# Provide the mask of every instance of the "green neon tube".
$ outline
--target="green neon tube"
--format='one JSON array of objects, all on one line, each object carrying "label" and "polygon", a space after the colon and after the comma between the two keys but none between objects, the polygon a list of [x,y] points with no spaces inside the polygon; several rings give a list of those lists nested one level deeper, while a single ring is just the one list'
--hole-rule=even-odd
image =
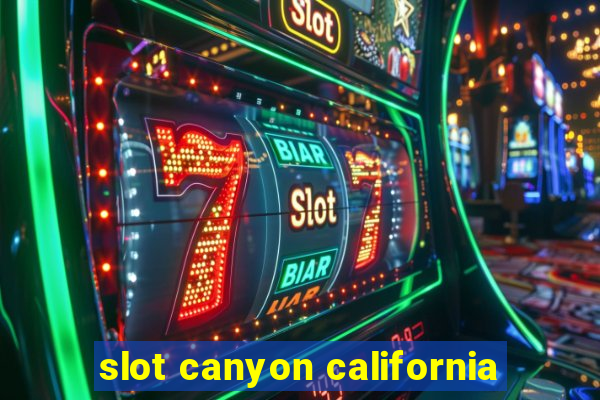
[{"label": "green neon tube", "polygon": [[[367,90],[339,79],[318,69],[310,66],[287,56],[279,53],[250,40],[232,34],[224,30],[167,6],[160,3],[154,0],[131,0],[151,7],[159,11],[175,17],[213,33],[239,43],[251,49],[293,66],[303,71],[320,78],[331,82],[369,98],[390,107],[400,110],[409,115],[420,120],[420,115],[413,111]],[[388,90],[386,93],[394,96],[400,101],[406,102],[406,99],[394,92]]]},{"label": "green neon tube", "polygon": [[12,339],[18,351],[20,349],[20,345],[17,339],[16,335],[12,321],[7,313],[2,300],[2,295],[0,290],[0,315],[5,322],[7,326]]},{"label": "green neon tube", "polygon": [[39,265],[53,348],[63,397],[67,399],[89,399],[90,395],[82,359],[69,292],[62,250],[53,183],[45,105],[41,49],[39,4],[37,0],[18,0],[17,5],[19,69],[20,75],[24,135],[29,185],[32,203],[36,242],[39,258]]},{"label": "green neon tube", "polygon": [[536,336],[532,333],[518,316],[503,294],[492,275],[481,253],[471,229],[469,225],[468,220],[458,188],[450,156],[450,149],[447,137],[447,110],[448,82],[450,65],[454,43],[453,39],[457,32],[459,23],[467,1],[465,0],[458,0],[457,8],[451,20],[449,33],[447,37],[446,48],[444,56],[441,103],[443,116],[441,127],[441,135],[445,150],[445,157],[447,172],[450,178],[450,184],[459,215],[466,234],[472,249],[484,274],[496,296],[505,310],[509,318],[515,325],[520,332],[538,353],[543,354],[545,351],[545,345],[538,340]]}]

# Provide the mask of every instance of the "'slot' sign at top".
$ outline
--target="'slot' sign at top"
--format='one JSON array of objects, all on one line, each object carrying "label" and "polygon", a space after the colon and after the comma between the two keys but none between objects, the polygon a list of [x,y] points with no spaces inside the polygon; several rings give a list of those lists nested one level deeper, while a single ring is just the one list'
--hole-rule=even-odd
[{"label": "'slot' sign at top", "polygon": [[269,0],[269,23],[272,28],[321,51],[345,61],[347,56],[347,36],[348,28],[347,7],[339,4],[336,0]]}]

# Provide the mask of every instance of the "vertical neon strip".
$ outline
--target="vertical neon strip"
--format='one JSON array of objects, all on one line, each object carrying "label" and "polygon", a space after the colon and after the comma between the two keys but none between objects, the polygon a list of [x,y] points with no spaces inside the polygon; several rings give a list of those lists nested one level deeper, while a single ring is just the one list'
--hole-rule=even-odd
[{"label": "vertical neon strip", "polygon": [[[406,146],[411,166],[416,169],[414,158],[414,153],[410,136],[405,127],[404,121],[401,114],[395,109],[388,107],[387,109],[392,121],[398,129],[405,141]],[[416,175],[413,168],[413,190],[416,202],[415,206],[416,216],[416,221],[420,221],[421,202],[422,200],[418,186]],[[412,245],[409,254],[408,260],[412,260],[415,253],[421,226],[419,222],[413,232]],[[427,150],[426,152],[424,133],[422,121],[419,116],[419,120],[421,131],[420,130],[423,146],[423,152],[427,157]]]},{"label": "vertical neon strip", "polygon": [[446,39],[446,48],[443,61],[442,92],[441,98],[442,114],[442,124],[440,133],[445,147],[445,157],[447,172],[449,176],[454,199],[457,207],[458,213],[472,249],[484,274],[496,296],[505,310],[509,318],[538,353],[543,354],[545,350],[544,344],[540,342],[517,315],[512,307],[507,301],[492,275],[480,251],[470,227],[458,188],[452,165],[450,158],[450,148],[446,133],[447,131],[447,114],[448,80],[454,40],[467,0],[458,0],[457,8],[452,18],[448,35]]},{"label": "vertical neon strip", "polygon": [[17,350],[21,349],[20,348],[20,345],[17,339],[16,335],[12,321],[9,316],[5,309],[3,304],[1,290],[0,292],[0,315],[5,322],[8,328],[9,332]]},{"label": "vertical neon strip", "polygon": [[87,399],[90,395],[80,350],[64,264],[53,184],[45,106],[41,51],[39,4],[37,0],[18,0],[17,5],[18,31],[18,47],[25,144],[29,184],[31,195],[36,242],[39,256],[40,271],[55,357],[64,398],[69,399]]}]

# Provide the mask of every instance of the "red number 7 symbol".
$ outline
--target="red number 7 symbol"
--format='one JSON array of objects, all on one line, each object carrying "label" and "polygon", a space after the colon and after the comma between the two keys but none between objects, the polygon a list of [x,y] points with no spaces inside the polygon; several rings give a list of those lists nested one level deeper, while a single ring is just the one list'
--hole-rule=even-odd
[{"label": "red number 7 symbol", "polygon": [[241,137],[229,134],[224,138],[219,138],[200,126],[187,124],[176,127],[175,123],[168,121],[145,119],[155,158],[155,170],[158,196],[163,192],[178,193],[170,196],[181,196],[193,185],[200,185],[212,191],[209,198],[193,228],[183,266],[179,285],[173,308],[170,324],[174,320],[180,322],[203,316],[213,315],[226,307],[229,301],[232,255],[237,224],[236,214],[240,207],[245,188],[246,173],[243,141]]},{"label": "red number 7 symbol", "polygon": [[369,201],[364,213],[360,236],[359,246],[355,262],[355,269],[361,269],[371,264],[376,258],[379,239],[382,196],[382,175],[380,166],[381,162],[379,157],[373,157],[361,151],[357,151],[353,154],[350,150],[345,153],[351,173],[352,189],[359,190],[364,183],[371,183],[371,191]]}]

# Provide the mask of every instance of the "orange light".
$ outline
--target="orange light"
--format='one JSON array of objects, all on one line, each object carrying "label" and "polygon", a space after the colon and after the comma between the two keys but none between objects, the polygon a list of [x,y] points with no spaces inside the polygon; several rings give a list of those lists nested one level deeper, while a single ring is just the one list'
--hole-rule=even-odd
[{"label": "orange light", "polygon": [[508,28],[506,26],[502,26],[500,30],[500,32],[502,35],[506,35],[508,32]]},{"label": "orange light", "polygon": [[506,73],[506,70],[504,64],[500,64],[498,67],[498,74],[500,77],[504,77]]},{"label": "orange light", "polygon": [[139,67],[139,63],[136,61],[132,61],[130,65],[132,70],[137,70]]},{"label": "orange light", "polygon": [[517,23],[514,24],[513,27],[515,31],[519,31],[521,28],[521,24],[517,22]]},{"label": "orange light", "polygon": [[315,115],[312,111],[309,115],[310,118],[313,119]]},{"label": "orange light", "polygon": [[102,267],[102,271],[107,272],[109,272],[111,269],[111,264],[107,262],[105,262],[104,264],[103,262],[101,269]]},{"label": "orange light", "polygon": [[194,78],[190,78],[189,83],[190,85],[194,86],[196,84],[196,80]]},{"label": "orange light", "polygon": [[219,336],[218,335],[214,335],[213,340],[215,341],[219,341]]},{"label": "orange light", "polygon": [[100,169],[98,173],[99,177],[104,178],[106,177],[108,173],[106,169],[102,168],[103,169]]},{"label": "orange light", "polygon": [[220,88],[219,87],[219,86],[215,84],[212,88],[213,92],[218,92]]},{"label": "orange light", "polygon": [[107,219],[109,216],[109,212],[106,210],[101,210],[100,213],[100,218],[105,219]]},{"label": "orange light", "polygon": [[240,328],[238,327],[236,327],[234,331],[235,331],[236,334],[239,334],[240,332]]},{"label": "orange light", "polygon": [[477,50],[477,43],[473,40],[470,42],[469,49],[471,53],[475,53]]},{"label": "orange light", "polygon": [[94,83],[98,86],[102,85],[103,83],[103,78],[101,76],[97,76],[94,80]]},{"label": "orange light", "polygon": [[103,131],[105,128],[105,126],[103,122],[97,122],[96,125],[96,129],[99,131]]},{"label": "orange light", "polygon": [[164,71],[163,72],[163,76],[164,78],[168,78],[170,75],[170,71],[166,70]]}]

